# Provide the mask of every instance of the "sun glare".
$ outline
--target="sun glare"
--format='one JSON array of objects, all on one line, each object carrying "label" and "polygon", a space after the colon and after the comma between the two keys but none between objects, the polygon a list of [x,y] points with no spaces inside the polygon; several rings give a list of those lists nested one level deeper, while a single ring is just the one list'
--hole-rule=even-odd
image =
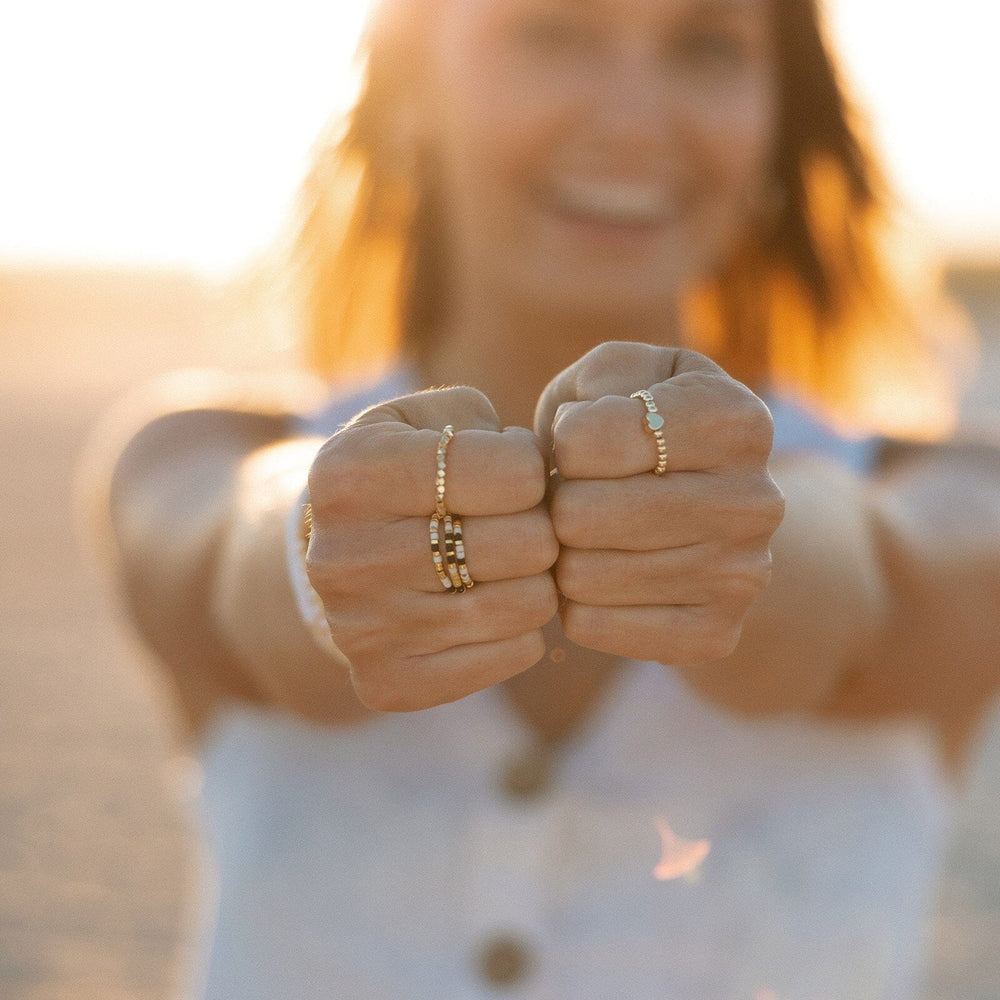
[{"label": "sun glare", "polygon": [[1000,256],[1000,132],[995,125],[995,102],[1000,90],[1000,71],[994,52],[1000,31],[1000,5],[979,0],[952,0],[946,5],[926,0],[826,0],[828,19],[861,110],[870,114],[877,142],[887,161],[890,175],[906,204],[924,222],[944,248],[963,256]]},{"label": "sun glare", "polygon": [[[281,5],[250,5],[232,0],[174,0],[169,4],[128,0],[40,0],[8,6],[0,36],[0,91],[17,97],[0,103],[0,134],[5,138],[0,189],[0,259],[174,265],[216,275],[229,273],[270,240],[285,214],[314,137],[332,109],[345,106],[354,84],[351,57],[368,5],[362,0],[287,0]],[[863,102],[872,110],[891,170],[907,198],[952,246],[984,245],[1000,256],[1000,140],[991,120],[993,97],[1000,89],[993,48],[1000,29],[1000,7],[977,0],[951,0],[946,8],[927,0],[830,0],[830,16]]]},{"label": "sun glare", "polygon": [[18,98],[0,102],[0,130],[5,142],[0,190],[0,258],[171,265],[224,274],[267,243],[282,220],[316,134],[332,110],[346,106],[355,84],[352,57],[366,12],[365,0],[287,0],[282,4],[253,5],[227,0],[174,0],[169,4],[111,0],[41,0],[13,5],[0,32],[0,91]]},{"label": "sun glare", "polygon": [[707,839],[687,840],[677,835],[663,818],[658,816],[654,819],[661,841],[661,857],[653,871],[653,875],[657,880],[666,881],[684,877],[696,881],[699,867],[708,855],[712,846]]}]

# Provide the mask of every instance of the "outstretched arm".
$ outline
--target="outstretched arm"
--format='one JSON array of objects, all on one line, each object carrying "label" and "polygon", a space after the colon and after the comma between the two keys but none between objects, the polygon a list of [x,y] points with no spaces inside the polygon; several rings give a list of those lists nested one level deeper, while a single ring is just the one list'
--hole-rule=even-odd
[{"label": "outstretched arm", "polygon": [[[671,663],[702,694],[736,711],[759,714],[793,711],[848,716],[920,715],[936,723],[951,761],[958,763],[976,721],[1000,685],[1000,432],[978,440],[888,449],[875,476],[867,480],[828,458],[804,453],[773,456],[766,466],[770,437],[760,401],[704,359],[675,349],[626,344],[603,344],[550,382],[535,413],[538,432],[564,476],[552,493],[552,517],[562,548],[556,568],[565,633],[579,644],[614,654]],[[658,461],[657,443],[641,432],[642,407],[628,396],[648,385],[663,417],[666,475],[648,475]],[[774,482],[785,497],[784,520],[777,525]]]},{"label": "outstretched arm", "polygon": [[1000,428],[979,435],[937,445],[896,447],[888,451],[870,493],[878,534],[881,563],[892,598],[886,625],[856,666],[846,672],[828,705],[829,711],[852,715],[905,713],[929,716],[938,725],[950,761],[960,764],[979,720],[1000,688]]},{"label": "outstretched arm", "polygon": [[960,766],[979,720],[1000,687],[1000,432],[970,440],[918,446],[892,445],[872,480],[864,479],[826,460],[806,455],[781,455],[772,460],[772,473],[786,496],[786,518],[771,542],[774,558],[771,584],[749,611],[739,645],[731,656],[710,666],[687,669],[686,674],[702,691],[735,708],[756,713],[791,707],[841,717],[921,716],[934,722],[951,765]]},{"label": "outstretched arm", "polygon": [[284,706],[310,716],[333,720],[356,716],[363,711],[351,692],[344,666],[315,648],[296,611],[285,571],[284,524],[289,505],[302,485],[317,443],[289,442],[290,413],[313,397],[314,385],[284,380],[277,384],[213,374],[176,376],[148,387],[116,412],[97,435],[80,477],[89,532],[126,608],[145,640],[169,669],[189,738],[200,735],[212,713],[225,701],[240,700]]}]

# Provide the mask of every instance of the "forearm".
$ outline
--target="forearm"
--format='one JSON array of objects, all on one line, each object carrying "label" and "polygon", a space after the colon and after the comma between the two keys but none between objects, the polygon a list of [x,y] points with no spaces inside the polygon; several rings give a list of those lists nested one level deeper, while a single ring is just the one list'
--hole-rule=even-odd
[{"label": "forearm", "polygon": [[290,508],[297,503],[319,440],[301,440],[280,443],[254,453],[242,463],[237,481],[236,496],[227,524],[212,587],[211,603],[213,619],[227,645],[247,667],[269,702],[325,724],[354,721],[367,713],[354,694],[346,659],[338,653],[331,654],[317,645],[299,614],[287,569],[285,526]]},{"label": "forearm", "polygon": [[[290,697],[269,673],[287,661],[269,662],[261,650],[273,651],[273,644],[263,640],[250,656],[238,616],[255,592],[249,569],[241,578],[235,566],[240,559],[250,565],[254,533],[244,514],[252,507],[252,487],[243,469],[250,455],[288,437],[293,402],[308,403],[311,382],[287,378],[262,382],[206,374],[167,380],[144,387],[110,413],[92,437],[78,476],[78,502],[91,548],[140,634],[166,669],[179,709],[183,740],[197,739],[222,703],[237,701],[287,705]],[[266,554],[270,536],[262,519],[257,573],[275,585],[284,580],[283,549]],[[279,599],[248,626],[260,629],[277,614],[279,633],[282,605]],[[303,649],[305,670],[316,670],[315,651]],[[223,575],[234,583],[234,595],[225,597]],[[232,618],[220,618],[220,603]]]},{"label": "forearm", "polygon": [[893,593],[892,616],[862,662],[846,674],[827,709],[838,715],[860,716],[905,714],[927,717],[937,725],[952,763],[960,763],[979,719],[1000,688],[1000,434],[994,433],[939,445],[895,449],[880,472],[872,492],[882,526],[880,548],[884,573]]},{"label": "forearm", "polygon": [[80,497],[89,538],[117,596],[138,631],[169,675],[182,726],[179,736],[185,741],[199,738],[217,708],[228,700],[263,701],[264,695],[249,672],[220,637],[211,616],[211,589],[241,456],[282,433],[284,422],[267,417],[206,411],[179,411],[154,414],[166,402],[151,392],[151,399],[119,409],[96,434],[80,473]]},{"label": "forearm", "polygon": [[754,714],[821,710],[833,696],[846,673],[862,660],[885,628],[889,617],[891,597],[878,551],[876,510],[867,483],[855,474],[827,459],[799,454],[775,456],[770,471],[786,497],[785,518],[772,539],[773,568],[770,584],[750,607],[736,651],[711,665],[681,668],[690,682],[710,698],[734,710]]},{"label": "forearm", "polygon": [[778,457],[773,464],[774,477],[786,494],[786,520],[773,538],[773,580],[748,613],[740,642],[733,655],[708,667],[686,668],[685,674],[700,691],[738,711],[765,714],[791,710],[844,718],[921,717],[935,725],[952,762],[958,764],[979,718],[1000,687],[1000,446],[988,440],[900,449],[870,482],[822,460],[803,456]]}]

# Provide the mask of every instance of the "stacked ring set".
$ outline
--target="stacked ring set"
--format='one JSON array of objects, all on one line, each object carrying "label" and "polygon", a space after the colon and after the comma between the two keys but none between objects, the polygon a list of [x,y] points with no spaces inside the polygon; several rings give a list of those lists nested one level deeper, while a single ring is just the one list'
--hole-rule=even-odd
[{"label": "stacked ring set", "polygon": [[435,571],[445,590],[450,593],[461,593],[472,588],[474,584],[466,564],[461,517],[449,513],[445,506],[445,484],[448,447],[454,437],[453,425],[447,425],[443,430],[438,442],[436,458],[437,470],[435,488],[436,508],[430,519],[429,529],[431,552]]}]

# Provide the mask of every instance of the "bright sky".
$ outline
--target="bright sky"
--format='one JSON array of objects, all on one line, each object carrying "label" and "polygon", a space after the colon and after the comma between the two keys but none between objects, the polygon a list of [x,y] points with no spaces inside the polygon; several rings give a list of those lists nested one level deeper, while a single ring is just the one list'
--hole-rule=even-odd
[{"label": "bright sky", "polygon": [[[351,82],[349,58],[364,10],[362,0],[283,0],[282,5],[216,0],[23,0],[0,13],[0,260],[167,264],[225,276],[268,242],[282,220],[304,164],[307,150],[330,109],[344,101]],[[949,246],[967,250],[984,244],[1000,258],[1000,134],[995,107],[1000,93],[1000,3],[972,0],[831,0],[833,17],[857,89],[872,112],[893,174],[904,192]]]}]

